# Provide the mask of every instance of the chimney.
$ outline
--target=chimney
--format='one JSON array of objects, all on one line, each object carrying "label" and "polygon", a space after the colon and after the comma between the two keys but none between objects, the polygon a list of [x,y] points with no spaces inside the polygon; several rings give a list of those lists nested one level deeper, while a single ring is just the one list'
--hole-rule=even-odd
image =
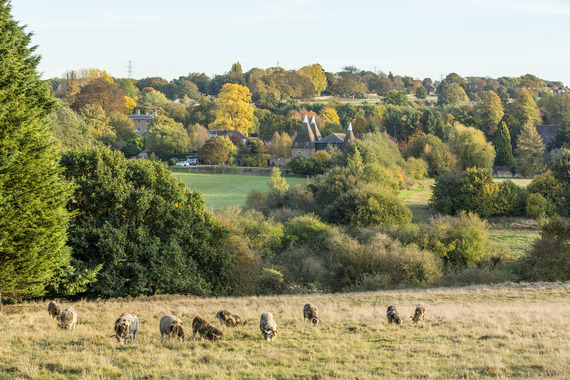
[{"label": "chimney", "polygon": [[137,109],[136,112],[137,115],[140,115],[140,109]]},{"label": "chimney", "polygon": [[155,110],[153,110],[153,115],[152,113],[153,116],[157,116],[157,111]]}]

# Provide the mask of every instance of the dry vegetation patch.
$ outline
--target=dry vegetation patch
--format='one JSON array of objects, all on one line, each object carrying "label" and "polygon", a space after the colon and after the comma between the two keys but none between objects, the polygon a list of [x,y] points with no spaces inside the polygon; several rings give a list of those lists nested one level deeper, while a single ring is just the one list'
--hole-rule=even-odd
[{"label": "dry vegetation patch", "polygon": [[[46,302],[28,303],[7,309],[7,313],[0,317],[0,378],[109,378],[113,377],[142,378],[371,378],[482,378],[501,377],[524,378],[566,378],[570,362],[569,340],[570,336],[570,283],[479,286],[455,289],[406,290],[332,295],[328,294],[236,298],[199,298],[179,296],[141,297],[129,300],[61,302],[62,306],[73,306],[78,313],[76,332],[61,331],[49,319]],[[247,326],[223,329],[226,338],[222,342],[192,341],[160,344],[159,318],[167,313],[181,318],[188,330],[195,315],[201,315],[217,326],[216,311],[227,308],[248,320]],[[135,313],[141,321],[136,345],[121,346],[112,337],[115,318],[126,313]],[[277,321],[278,337],[273,343],[262,341],[259,329],[259,315],[269,310]],[[321,322],[318,327],[303,324],[303,305],[310,301],[318,307]],[[402,326],[387,325],[386,306],[395,304],[405,320]],[[427,307],[425,322],[413,323],[409,318],[420,301]]]}]

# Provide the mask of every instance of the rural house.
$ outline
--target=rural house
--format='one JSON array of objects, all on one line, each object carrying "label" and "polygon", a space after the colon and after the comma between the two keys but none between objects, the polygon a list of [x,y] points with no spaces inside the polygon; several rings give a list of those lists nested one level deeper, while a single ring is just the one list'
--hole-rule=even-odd
[{"label": "rural house", "polygon": [[144,113],[146,114],[140,114],[140,110],[137,110],[135,114],[128,115],[128,117],[133,123],[135,127],[135,131],[138,137],[140,137],[147,132],[150,123],[157,115],[156,109],[152,114]]},{"label": "rural house", "polygon": [[224,136],[228,136],[234,145],[238,147],[243,144],[247,144],[247,138],[244,134],[239,131],[235,130],[208,130],[209,138],[215,138]]}]

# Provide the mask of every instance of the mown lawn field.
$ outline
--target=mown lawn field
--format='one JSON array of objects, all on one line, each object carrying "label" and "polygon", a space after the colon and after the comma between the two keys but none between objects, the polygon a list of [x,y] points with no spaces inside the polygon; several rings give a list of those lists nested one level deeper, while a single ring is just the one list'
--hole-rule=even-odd
[{"label": "mown lawn field", "polygon": [[[200,191],[205,199],[207,208],[211,208],[218,210],[234,206],[244,207],[247,194],[253,189],[268,191],[267,183],[271,181],[270,177],[265,176],[226,174],[209,174],[187,173],[174,173],[173,175],[180,178],[187,184],[190,189]],[[288,184],[292,187],[298,184],[307,185],[307,178],[291,177],[285,177]]]},{"label": "mown lawn field", "polygon": [[[567,379],[570,366],[570,283],[511,284],[450,289],[405,290],[343,294],[322,294],[231,298],[199,298],[180,296],[160,296],[124,299],[69,302],[61,301],[62,306],[73,306],[79,315],[76,331],[60,331],[47,315],[48,300],[4,307],[5,313],[0,316],[0,379],[91,379],[96,378],[171,379],[199,378],[230,379],[337,379],[420,378],[441,379],[540,378]],[[158,324],[161,316],[171,314],[183,319],[188,339],[192,319],[199,314],[214,323],[215,313],[223,307],[248,320],[247,326],[225,330],[225,340],[218,342],[191,340],[161,344]],[[141,323],[139,336],[135,345],[122,346],[112,337],[114,322],[123,313],[136,313]],[[258,325],[260,313],[272,311],[279,334],[274,342],[262,341]],[[306,301],[318,306],[322,324],[317,327],[303,324],[302,309]],[[395,305],[405,320],[401,326],[387,324],[386,313],[387,305]],[[409,318],[419,301],[427,307],[425,320],[415,325]]]}]

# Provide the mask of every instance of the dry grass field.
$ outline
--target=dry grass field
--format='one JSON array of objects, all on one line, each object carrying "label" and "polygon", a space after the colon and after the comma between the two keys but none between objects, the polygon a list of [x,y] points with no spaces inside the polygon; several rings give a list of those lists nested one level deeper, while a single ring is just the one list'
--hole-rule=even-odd
[{"label": "dry grass field", "polygon": [[[5,314],[0,317],[0,379],[27,378],[61,379],[66,378],[278,378],[360,378],[567,378],[570,365],[570,284],[516,284],[449,289],[407,290],[343,294],[325,294],[232,298],[198,298],[179,296],[161,296],[124,300],[61,302],[65,306],[73,306],[80,315],[75,332],[59,331],[47,315],[47,301],[5,307]],[[218,325],[215,314],[220,308],[226,308],[251,322],[244,327],[224,330],[227,337],[222,342],[192,341],[160,344],[159,318],[167,313],[177,316],[184,321],[189,338],[192,318],[198,314]],[[112,337],[115,318],[125,313],[135,313],[142,323],[136,345],[122,346]],[[260,313],[271,310],[277,323],[278,335],[274,342],[263,341],[258,327]],[[318,306],[322,324],[317,327],[303,324],[302,306],[309,301]],[[402,326],[387,325],[386,306],[395,304],[405,320]],[[415,324],[408,319],[419,301],[427,308],[426,321]]]}]

